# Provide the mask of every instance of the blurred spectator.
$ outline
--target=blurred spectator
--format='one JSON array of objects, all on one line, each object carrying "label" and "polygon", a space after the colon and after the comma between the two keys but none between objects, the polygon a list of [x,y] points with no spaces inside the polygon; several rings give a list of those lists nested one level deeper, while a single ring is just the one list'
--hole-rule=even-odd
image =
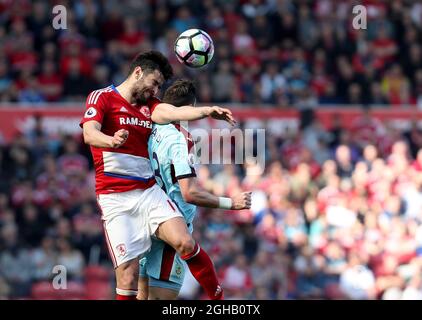
[{"label": "blurred spectator", "polygon": [[421,276],[419,275],[415,275],[403,291],[401,299],[404,300],[422,300],[422,285]]},{"label": "blurred spectator", "polygon": [[10,292],[11,290],[9,286],[5,280],[1,277],[0,278],[0,300],[6,300],[10,298]]},{"label": "blurred spectator", "polygon": [[[272,263],[267,263],[272,260],[269,253],[265,251],[260,251],[256,256],[251,266],[250,273],[251,271],[251,276],[254,282],[254,286],[262,289],[258,290],[261,291],[266,288],[270,289],[274,289],[273,287],[279,279],[278,273],[282,271],[275,269],[272,265]],[[270,291],[265,294],[268,295],[268,299],[270,299],[272,292]]]},{"label": "blurred spectator", "polygon": [[364,98],[362,94],[362,90],[360,86],[358,84],[354,83],[353,83],[349,85],[348,92],[347,103],[355,105],[360,105],[364,102]]},{"label": "blurred spectator", "polygon": [[30,103],[34,104],[44,102],[45,100],[40,91],[38,82],[36,78],[32,77],[29,79],[27,79],[27,84],[26,88],[22,89],[20,92],[19,98],[19,102],[24,103]]},{"label": "blurred spectator", "polygon": [[390,103],[394,105],[405,104],[410,104],[410,85],[409,81],[402,73],[401,67],[398,65],[393,65],[387,72],[382,81],[382,87],[384,94],[386,94]]},{"label": "blurred spectator", "polygon": [[277,92],[282,91],[287,89],[287,85],[286,80],[280,72],[279,72],[277,64],[272,63],[267,66],[265,70],[266,70],[261,76],[261,94],[262,98],[265,103],[273,103],[277,100],[275,98]]},{"label": "blurred spectator", "polygon": [[64,153],[57,159],[59,167],[60,172],[67,176],[74,174],[82,175],[86,173],[88,169],[88,163],[87,159],[78,153],[78,145],[76,141],[71,137],[66,137],[66,139],[64,142]]},{"label": "blurred spectator", "polygon": [[324,261],[320,255],[314,255],[312,249],[306,246],[301,249],[301,253],[294,261],[294,270],[296,274],[296,282],[295,286],[298,288],[295,291],[297,298],[301,299],[310,298],[314,298],[322,295],[322,270]]},{"label": "blurred spectator", "polygon": [[132,58],[140,51],[141,47],[141,43],[144,41],[145,35],[138,27],[136,19],[131,17],[127,17],[129,18],[123,20],[124,27],[123,32],[118,41],[122,54],[128,58]]},{"label": "blurred spectator", "polygon": [[85,265],[84,259],[80,251],[74,249],[68,239],[64,238],[59,238],[57,241],[58,254],[57,258],[57,262],[59,265],[63,265],[66,269],[67,274],[70,280],[81,280],[83,275],[83,269]]},{"label": "blurred spectator", "polygon": [[179,34],[188,29],[194,28],[197,24],[197,18],[193,17],[189,8],[190,7],[182,6],[177,10],[175,19],[172,20],[171,26],[178,31]]},{"label": "blurred spectator", "polygon": [[7,99],[7,92],[10,88],[12,85],[12,78],[8,71],[7,64],[6,66],[6,61],[2,60],[0,60],[0,100],[3,101]]},{"label": "blurred spectator", "polygon": [[32,178],[33,168],[31,162],[31,152],[26,140],[23,136],[15,138],[13,145],[10,146],[6,155],[6,159],[8,160],[6,164],[6,171],[13,180],[21,181]]},{"label": "blurred spectator", "polygon": [[36,281],[45,280],[49,280],[53,275],[53,269],[57,262],[57,252],[55,246],[55,239],[49,236],[45,236],[42,240],[40,246],[32,252],[31,257],[32,263],[34,266],[34,278]]},{"label": "blurred spectator", "polygon": [[335,85],[331,82],[328,82],[326,87],[325,92],[319,95],[319,103],[325,105],[323,104],[330,105],[337,104],[341,103],[341,98],[339,98],[337,93],[336,90],[337,90]]},{"label": "blurred spectator", "polygon": [[234,85],[235,83],[235,78],[231,71],[231,66],[229,61],[224,61],[220,63],[218,71],[213,75],[212,80],[212,90],[214,93],[214,101],[221,103],[226,103],[230,101],[233,93],[236,89]]},{"label": "blurred spectator", "polygon": [[336,150],[336,152],[337,172],[340,178],[350,178],[354,169],[354,168],[351,157],[351,153],[349,147],[345,145],[340,145]]},{"label": "blurred spectator", "polygon": [[81,68],[80,62],[76,59],[71,59],[69,62],[69,71],[64,80],[64,95],[68,100],[77,101],[81,101],[86,99],[86,93],[93,90],[93,86],[92,82],[83,75]]},{"label": "blurred spectator", "polygon": [[44,229],[42,218],[40,217],[38,208],[32,205],[26,205],[23,209],[21,220],[19,223],[20,225],[20,236],[25,242],[26,246],[31,247],[38,246],[40,242],[43,235]]},{"label": "blurred spectator", "polygon": [[340,287],[349,299],[375,299],[375,279],[372,271],[364,264],[362,262],[359,256],[355,253],[351,253],[349,263],[346,269],[341,273],[340,280]]},{"label": "blurred spectator", "polygon": [[372,83],[371,84],[370,93],[371,99],[370,97],[369,103],[375,105],[384,105],[388,104],[388,100],[385,95],[380,84],[376,82]]},{"label": "blurred spectator", "polygon": [[98,212],[94,211],[92,205],[88,203],[84,203],[81,208],[80,212],[73,216],[73,221],[74,229],[76,234],[74,237],[77,246],[81,251],[84,255],[85,260],[89,261],[91,250],[94,245],[101,247],[102,243],[103,232],[101,220],[99,216]]},{"label": "blurred spectator", "polygon": [[30,292],[32,276],[35,268],[31,264],[29,251],[20,246],[17,227],[13,224],[7,224],[1,228],[1,236],[2,250],[0,254],[0,266],[1,274],[10,286],[11,291],[10,296],[11,298],[24,297],[28,297]]},{"label": "blurred spectator", "polygon": [[223,237],[223,238],[227,238],[231,235],[233,231],[229,223],[226,220],[225,222],[223,214],[221,211],[217,211],[211,216],[207,226],[206,225],[206,229],[205,233],[208,239],[211,240],[217,239]]},{"label": "blurred spectator", "polygon": [[249,267],[245,256],[240,254],[236,256],[234,264],[229,266],[223,273],[221,282],[223,287],[225,288],[225,294],[227,299],[234,298],[239,298],[241,297],[246,298],[248,293],[253,286],[252,279]]},{"label": "blurred spectator", "polygon": [[43,96],[49,102],[58,101],[62,94],[63,88],[63,83],[60,75],[57,73],[56,68],[54,61],[50,60],[43,61],[41,74],[38,77],[38,86]]}]

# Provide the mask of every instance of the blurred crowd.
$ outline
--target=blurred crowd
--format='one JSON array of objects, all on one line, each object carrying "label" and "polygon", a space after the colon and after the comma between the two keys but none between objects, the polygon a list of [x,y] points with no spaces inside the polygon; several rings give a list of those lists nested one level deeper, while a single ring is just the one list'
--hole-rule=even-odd
[{"label": "blurred crowd", "polygon": [[[210,254],[216,266],[228,299],[422,299],[422,131],[415,126],[406,131],[399,131],[372,118],[369,112],[363,112],[346,131],[340,122],[325,130],[311,114],[303,118],[299,132],[284,132],[278,135],[267,135],[265,168],[256,168],[261,164],[248,161],[242,165],[202,165],[198,171],[198,178],[203,187],[220,195],[232,195],[244,190],[253,191],[252,209],[238,212],[215,209],[199,209],[194,228],[194,236]],[[103,237],[99,210],[95,200],[93,174],[89,153],[80,136],[49,136],[38,126],[0,148],[0,298],[33,298],[38,284],[51,282],[55,275],[52,271],[55,265],[66,266],[68,280],[79,285],[83,296],[87,279],[86,268],[101,265],[106,272],[105,280],[108,292],[103,298],[112,298],[113,279],[112,268]],[[202,299],[205,295],[188,272],[181,294],[182,299]]]},{"label": "blurred crowd", "polygon": [[[4,0],[0,4],[0,101],[15,101],[31,103],[84,100],[90,90],[120,83],[127,74],[127,64],[138,51],[156,48],[169,57],[175,69],[175,77],[187,76],[196,78],[200,89],[199,102],[248,103],[284,107],[294,106],[299,108],[324,104],[422,105],[422,5],[419,1],[345,0],[296,0],[153,0],[145,1],[123,0],[71,0],[55,1]],[[193,27],[203,29],[212,36],[215,46],[215,56],[210,65],[199,70],[190,69],[178,63],[173,52],[174,42],[180,32]],[[52,7],[58,3],[67,9],[67,30],[55,30],[52,26]],[[353,7],[358,3],[367,7],[367,30],[357,30],[352,27]]]}]

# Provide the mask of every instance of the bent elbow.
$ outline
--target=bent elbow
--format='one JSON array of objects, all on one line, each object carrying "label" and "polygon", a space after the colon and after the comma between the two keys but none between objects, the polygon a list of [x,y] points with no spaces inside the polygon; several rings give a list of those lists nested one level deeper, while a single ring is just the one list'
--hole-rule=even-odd
[{"label": "bent elbow", "polygon": [[182,193],[183,198],[185,202],[191,204],[195,204],[195,199],[196,199],[194,190],[190,190]]},{"label": "bent elbow", "polygon": [[191,203],[192,199],[191,194],[190,196],[189,192],[186,192],[182,193],[182,196],[185,202],[187,203]]},{"label": "bent elbow", "polygon": [[168,124],[172,121],[166,117],[162,115],[156,115],[156,116],[151,118],[154,123],[162,125]]}]

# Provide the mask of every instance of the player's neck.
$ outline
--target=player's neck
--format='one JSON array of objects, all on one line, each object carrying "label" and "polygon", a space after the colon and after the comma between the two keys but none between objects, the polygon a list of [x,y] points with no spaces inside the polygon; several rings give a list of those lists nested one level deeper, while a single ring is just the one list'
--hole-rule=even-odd
[{"label": "player's neck", "polygon": [[132,99],[130,87],[131,87],[128,82],[128,80],[126,80],[118,86],[117,85],[116,89],[119,93],[128,103],[132,104]]}]

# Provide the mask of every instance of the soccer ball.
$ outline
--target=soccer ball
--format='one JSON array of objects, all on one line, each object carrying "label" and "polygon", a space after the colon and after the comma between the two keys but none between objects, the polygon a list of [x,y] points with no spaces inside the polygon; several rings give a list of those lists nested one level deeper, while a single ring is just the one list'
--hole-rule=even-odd
[{"label": "soccer ball", "polygon": [[189,67],[196,68],[202,67],[210,62],[213,56],[214,52],[214,47],[213,42],[211,38],[205,31],[198,29],[190,29],[185,31],[179,35],[175,42],[174,49],[177,59],[182,63]]}]

